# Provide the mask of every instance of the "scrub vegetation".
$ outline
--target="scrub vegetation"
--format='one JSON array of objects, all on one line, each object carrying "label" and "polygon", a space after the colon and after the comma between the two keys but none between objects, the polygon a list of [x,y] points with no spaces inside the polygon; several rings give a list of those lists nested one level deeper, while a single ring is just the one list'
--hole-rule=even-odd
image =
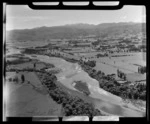
[{"label": "scrub vegetation", "polygon": [[106,75],[102,72],[101,71],[97,71],[89,66],[84,64],[80,62],[79,64],[81,65],[82,69],[88,73],[90,77],[91,77],[97,80],[98,82],[99,80],[99,86],[105,90],[115,95],[122,97],[122,98],[131,99],[138,100],[136,99],[144,100],[145,102],[146,98],[146,86],[147,85],[138,83],[136,84],[130,85],[131,82],[129,82],[125,84],[119,84],[113,77]]},{"label": "scrub vegetation", "polygon": [[78,81],[74,81],[75,85],[74,87],[85,94],[86,95],[88,95],[86,96],[90,95],[90,92],[86,83],[87,82]]},{"label": "scrub vegetation", "polygon": [[43,85],[45,85],[47,87],[49,94],[52,98],[55,101],[59,104],[61,104],[63,108],[64,114],[64,116],[81,115],[91,116],[102,115],[100,111],[94,108],[93,104],[87,103],[83,100],[80,98],[76,96],[72,96],[67,93],[66,91],[61,88],[62,87],[57,86],[55,82],[57,82],[57,77],[54,75],[47,73],[37,73],[37,74],[39,77]]}]

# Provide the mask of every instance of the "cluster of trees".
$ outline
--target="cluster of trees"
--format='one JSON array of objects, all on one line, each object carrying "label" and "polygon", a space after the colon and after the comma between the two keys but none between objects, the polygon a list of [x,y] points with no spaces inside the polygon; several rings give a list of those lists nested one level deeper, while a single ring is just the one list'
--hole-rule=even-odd
[{"label": "cluster of trees", "polygon": [[57,53],[55,54],[44,54],[49,56],[52,57],[59,57],[64,59],[69,62],[75,63],[79,61],[72,58],[68,58],[63,55],[59,54],[61,53]]},{"label": "cluster of trees", "polygon": [[[99,86],[105,90],[115,95],[119,96],[123,98],[130,99],[137,99],[146,100],[146,85],[144,84],[140,84],[140,83],[132,85],[128,85],[132,83],[129,82],[125,84],[122,84],[122,85],[117,82],[113,77],[105,75],[103,72],[99,71],[97,71],[89,66],[82,64],[80,64],[84,71],[86,71],[89,75],[90,76],[95,79],[99,82]],[[123,77],[122,75],[121,77]]]},{"label": "cluster of trees", "polygon": [[[40,72],[45,73],[45,70],[40,69],[42,70],[38,70],[34,68],[25,68],[21,69],[15,68],[6,68],[7,73],[8,71],[11,72],[18,72],[16,73],[21,72],[26,72],[24,71],[31,72]],[[52,71],[47,72],[51,74],[52,72],[53,74],[53,71],[51,72]]]},{"label": "cluster of trees", "polygon": [[23,55],[24,54],[41,54],[46,50],[35,49],[27,48],[23,51],[21,51]]},{"label": "cluster of trees", "polygon": [[96,55],[98,59],[100,57],[105,57],[109,55],[107,53],[103,54],[100,54],[100,53]]},{"label": "cluster of trees", "polygon": [[83,61],[81,59],[79,63],[83,65],[88,65],[86,66],[95,67],[96,65],[96,61],[92,60],[93,61],[87,60],[89,61]]},{"label": "cluster of trees", "polygon": [[[19,79],[17,75],[13,77],[11,77],[8,79],[10,83],[11,82],[19,83]],[[23,84],[25,81],[25,77],[22,73],[21,76],[21,80]]]},{"label": "cluster of trees", "polygon": [[64,59],[69,62],[74,63],[78,62],[78,61],[72,58],[63,57],[63,59]]},{"label": "cluster of trees", "polygon": [[146,66],[140,66],[142,67],[138,67],[138,73],[144,74],[145,72],[146,74]]},{"label": "cluster of trees", "polygon": [[129,52],[140,52],[142,50],[138,48],[136,48],[135,46],[133,47],[128,48]]},{"label": "cluster of trees", "polygon": [[127,84],[121,85],[114,81],[110,81],[104,80],[102,78],[101,82],[99,82],[100,87],[109,92],[111,92],[111,93],[126,99],[133,99],[138,100],[136,99],[146,100],[146,85],[138,83],[140,84],[136,85],[129,85]]},{"label": "cluster of trees", "polygon": [[92,42],[92,45],[95,46],[99,45],[100,42],[102,42],[98,40],[94,42]]},{"label": "cluster of trees", "polygon": [[113,55],[110,57],[118,57],[127,56],[131,56],[129,55]]},{"label": "cluster of trees", "polygon": [[6,62],[6,67],[8,65],[12,65],[21,64],[26,62],[30,62],[32,60],[30,59],[18,59],[20,58],[13,60],[9,61],[8,59]]},{"label": "cluster of trees", "polygon": [[[54,68],[55,66],[53,64],[41,62],[36,61],[36,62],[31,59],[24,59],[26,60],[22,59],[18,59],[16,60],[8,61],[6,64],[6,71],[12,71],[10,72],[15,71],[15,72],[18,71],[29,71],[33,72],[34,71],[38,71],[38,69],[37,69],[34,67],[38,64],[44,64],[45,66],[46,67],[42,67],[40,70],[43,71],[44,71],[49,68]],[[9,66],[10,65],[14,65],[26,63],[27,62],[31,62],[32,64],[33,62],[34,68],[24,67],[26,68],[21,69]],[[48,72],[52,73],[57,73],[60,71],[58,70],[52,70]]]},{"label": "cluster of trees", "polygon": [[75,82],[75,86],[74,87],[85,94],[85,95],[89,96],[87,95],[90,95],[90,92],[86,83],[87,82],[77,81],[73,81]]},{"label": "cluster of trees", "polygon": [[65,116],[79,115],[94,116],[98,115],[102,115],[100,111],[94,108],[94,107],[91,103],[87,103],[83,100],[80,98],[76,96],[72,96],[70,95],[60,87],[56,84],[57,79],[56,76],[48,73],[38,73],[38,77],[39,76],[42,83],[47,87],[49,94],[52,98],[55,101],[59,104],[61,104],[63,108]]},{"label": "cluster of trees", "polygon": [[75,55],[73,53],[69,53],[71,55]]},{"label": "cluster of trees", "polygon": [[88,61],[83,63],[91,67],[95,67],[96,65],[96,61],[92,60],[94,61]]},{"label": "cluster of trees", "polygon": [[18,83],[19,81],[18,77],[16,75],[15,77],[11,77],[7,80],[9,80],[9,82],[14,82]]},{"label": "cluster of trees", "polygon": [[90,77],[94,78],[98,80],[100,78],[102,78],[100,77],[105,75],[105,73],[99,70],[100,71],[97,71],[90,66],[87,65],[80,61],[79,60],[78,64],[81,65],[82,69],[90,75],[88,76],[92,76]]},{"label": "cluster of trees", "polygon": [[142,44],[144,45],[140,45],[139,48],[140,49],[146,50],[146,45]]},{"label": "cluster of trees", "polygon": [[24,56],[24,54],[19,53],[17,54],[18,53],[14,54],[7,55],[7,58],[21,58],[19,59],[23,58],[27,58]]},{"label": "cluster of trees", "polygon": [[118,69],[117,68],[117,73],[118,77],[120,77],[122,79],[126,80],[126,74],[121,71]]}]

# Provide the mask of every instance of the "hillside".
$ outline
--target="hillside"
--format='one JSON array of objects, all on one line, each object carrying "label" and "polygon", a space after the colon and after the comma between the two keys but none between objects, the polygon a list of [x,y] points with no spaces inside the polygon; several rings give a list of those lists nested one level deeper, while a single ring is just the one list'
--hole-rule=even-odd
[{"label": "hillside", "polygon": [[130,22],[126,23],[121,22],[119,23],[104,23],[96,25],[84,24],[83,23],[66,25],[62,26],[46,27],[46,26],[29,29],[15,30],[7,31],[7,40],[11,40],[24,41],[28,40],[30,41],[45,40],[53,38],[53,39],[62,38],[75,38],[81,36],[95,35],[99,37],[101,36],[114,35],[118,35],[124,33],[129,34],[133,33],[134,34],[142,32],[145,33],[146,28],[146,24],[144,23],[134,23]]}]

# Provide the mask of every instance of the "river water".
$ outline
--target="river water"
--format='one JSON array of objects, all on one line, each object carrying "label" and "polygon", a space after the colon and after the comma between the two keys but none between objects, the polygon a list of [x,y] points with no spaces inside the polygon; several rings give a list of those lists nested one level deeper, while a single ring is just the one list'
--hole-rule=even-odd
[{"label": "river water", "polygon": [[90,93],[90,97],[97,99],[95,102],[95,107],[101,110],[106,113],[110,114],[122,116],[137,117],[142,117],[144,113],[134,106],[130,104],[126,105],[128,106],[126,108],[124,103],[123,103],[121,98],[106,91],[100,88],[99,87],[99,82],[96,80],[92,78],[85,72],[81,69],[80,65],[79,65],[76,63],[71,63],[66,61],[61,58],[44,56],[45,55],[35,55],[34,57],[30,55],[25,55],[33,59],[37,59],[44,62],[53,64],[58,68],[62,70],[59,74],[56,75],[58,79],[58,81],[68,88],[72,90],[75,90],[72,84],[74,80],[75,81],[81,81],[86,82],[89,88],[91,95]]},{"label": "river water", "polygon": [[[106,113],[114,115],[134,117],[142,117],[144,113],[136,108],[136,107],[130,104],[127,105],[128,107],[123,106],[126,105],[123,103],[121,98],[110,93],[104,90],[99,87],[99,82],[96,80],[91,78],[87,73],[82,70],[80,66],[76,63],[72,63],[68,62],[61,58],[44,56],[45,55],[34,55],[37,57],[34,57],[30,55],[25,55],[27,56],[34,59],[37,59],[44,62],[53,64],[58,68],[62,70],[59,74],[56,75],[59,82],[63,84],[66,87],[72,90],[75,90],[72,84],[73,81],[81,81],[86,82],[89,88],[91,95],[90,93],[90,97],[96,99],[94,102],[96,108]],[[35,42],[31,44],[31,42],[15,43],[12,42],[7,44],[6,46],[7,50],[6,54],[9,55],[17,53],[20,53],[21,48],[35,47],[36,45],[39,46],[43,46],[43,42],[40,41],[39,43]],[[115,60],[116,62],[115,64],[118,66],[118,65],[123,66],[119,63],[121,63],[121,61],[118,61],[118,58],[115,57],[111,59],[113,61],[107,60],[109,59],[107,56],[106,61],[103,58],[103,62],[110,62],[107,64],[111,64],[112,65]],[[105,67],[104,64],[99,62],[100,68],[106,70],[108,67],[109,66]],[[113,68],[107,69],[108,71],[113,70],[114,73],[114,67],[110,66]],[[127,67],[128,70],[128,68],[130,69],[134,67]],[[130,61],[130,65],[131,64],[134,62]],[[46,41],[44,45],[48,44],[47,43]],[[136,64],[142,64],[140,63],[142,62],[138,63]],[[129,61],[129,58],[126,59]],[[139,58],[138,61],[136,62],[139,62]],[[134,61],[136,59],[135,57]],[[136,67],[135,70],[137,70]],[[133,55],[132,58],[133,60]]]}]

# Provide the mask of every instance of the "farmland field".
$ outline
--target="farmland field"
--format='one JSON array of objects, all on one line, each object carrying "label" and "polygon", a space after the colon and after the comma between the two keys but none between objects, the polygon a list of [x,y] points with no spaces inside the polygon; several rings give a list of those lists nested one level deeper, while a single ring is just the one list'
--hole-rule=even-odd
[{"label": "farmland field", "polygon": [[[123,106],[125,106],[121,98],[106,91],[100,88],[99,89],[99,84],[97,80],[91,78],[87,73],[82,70],[80,66],[76,63],[72,63],[68,62],[63,59],[56,57],[50,57],[42,55],[28,55],[24,54],[24,57],[28,57],[33,60],[37,61],[37,60],[42,62],[38,64],[36,64],[36,69],[41,69],[45,67],[45,63],[53,64],[56,68],[62,70],[57,74],[56,75],[59,82],[57,85],[58,85],[67,91],[70,95],[75,96],[73,95],[78,96],[86,101],[90,103],[93,103],[95,107],[96,108],[107,115],[129,116],[129,117],[134,115],[134,116],[138,117],[143,116],[143,112],[131,104],[128,104],[128,108]],[[114,73],[116,74],[118,68],[124,72],[128,74],[137,72],[137,65],[140,64],[144,64],[139,61],[137,63],[137,60],[141,59],[140,53],[133,54],[131,54],[135,56],[119,57],[110,57],[112,58],[106,57],[96,58],[95,55],[99,52],[93,53],[83,53],[88,55],[88,57],[94,57],[89,59],[94,60],[96,60],[96,67],[93,67],[97,70],[100,70],[106,74],[110,74]],[[71,83],[75,81],[82,81],[86,83],[90,92],[90,96],[86,96],[75,88]],[[41,83],[35,75],[34,73],[29,73],[23,72],[24,76],[25,74],[25,79],[30,81],[35,87],[41,86]],[[19,87],[14,85],[12,86],[14,90],[13,89],[14,94],[20,94],[20,98],[23,91],[24,92],[25,92],[24,87],[26,90],[29,88],[31,91],[28,92],[36,92],[39,90],[33,91],[30,86],[30,89],[29,86],[24,84],[23,86],[19,84]],[[33,63],[31,62],[26,62],[26,63],[14,65],[13,65],[9,67],[21,69],[28,68],[33,68]],[[52,105],[55,104],[55,109],[56,107],[57,111],[53,113],[56,114],[54,113],[62,115],[61,114],[61,107],[58,105],[54,103],[55,102],[50,98],[49,98],[52,103]],[[70,58],[80,59],[80,56],[74,56],[67,54],[64,53],[64,56]],[[42,101],[46,102],[45,98],[46,97],[41,94],[43,90],[37,93],[42,97]],[[40,102],[37,106],[41,106],[43,103]],[[18,103],[13,106],[20,104],[21,107],[24,104]],[[16,95],[11,96],[11,97],[16,99],[15,96],[18,96]],[[41,111],[46,111],[46,107],[45,110],[38,110]],[[38,96],[37,100],[41,99]],[[49,107],[50,110],[53,107]],[[49,105],[45,105],[45,107],[48,106]],[[26,99],[28,100],[28,96]],[[30,116],[31,114],[27,115]],[[21,71],[20,74],[22,74]],[[18,100],[20,99],[19,97]]]},{"label": "farmland field", "polygon": [[[122,100],[121,98],[110,93],[100,88],[99,89],[98,83],[97,81],[89,77],[87,73],[80,69],[77,64],[72,64],[63,60],[59,58],[53,57],[49,57],[45,56],[37,55],[37,57],[34,57],[44,62],[51,63],[52,63],[56,66],[62,69],[63,71],[57,75],[58,81],[62,84],[69,89],[76,91],[73,86],[72,83],[73,81],[77,79],[87,83],[88,86],[91,93],[90,97],[101,101],[100,103],[96,102],[95,104],[98,104],[95,106],[100,106],[98,107],[101,111],[101,109],[108,114],[108,113],[110,114],[113,112],[110,112],[105,109],[102,108],[106,105],[108,104],[99,104],[102,102],[109,102],[112,107],[114,106],[115,108],[115,105],[120,106],[120,112],[123,108],[124,114],[122,112],[120,114],[116,112],[117,116],[119,114],[127,116],[130,116],[134,114],[133,113],[135,113],[135,116],[141,116],[142,113],[138,113],[139,110],[132,105],[128,105],[131,110],[128,109],[123,107]],[[69,75],[70,75],[73,74],[71,77],[72,78],[65,78]],[[134,112],[132,113],[131,113],[132,111]],[[130,113],[132,114],[130,115],[129,113]]]},{"label": "farmland field", "polygon": [[[37,77],[33,72],[28,73],[26,72],[20,72],[17,74],[11,73],[13,72],[8,72],[7,74],[6,72],[8,78],[15,76],[16,76],[20,79],[19,80],[18,84],[17,84],[13,82],[9,82],[9,80],[6,81],[5,85],[7,89],[6,89],[8,92],[7,104],[7,108],[6,115],[9,117],[27,117],[44,115],[45,116],[57,116],[57,115],[61,116],[61,106],[59,105],[49,97],[47,91],[46,93],[46,89],[41,85],[41,83]],[[23,73],[25,76],[25,83],[22,84],[21,81],[20,77]],[[26,83],[28,82],[29,80],[31,84]]]},{"label": "farmland field", "polygon": [[[6,7],[8,12],[7,17],[7,25],[4,25],[4,30],[6,27],[4,42],[4,55],[3,53],[4,63],[2,67],[4,74],[3,82],[4,117],[33,117],[42,116],[36,120],[39,121],[43,119],[48,120],[59,120],[55,117],[62,117],[63,115],[62,121],[79,120],[88,121],[90,117],[95,118],[94,116],[100,116],[100,120],[103,120],[106,116],[111,118],[114,117],[146,117],[147,95],[147,81],[146,83],[147,74],[146,51],[147,53],[146,42],[146,23],[143,21],[146,16],[143,13],[144,8],[139,9],[122,7],[127,11],[118,12],[113,14],[107,12],[103,14],[96,11],[85,11],[85,12],[73,10],[69,11],[45,11],[33,11],[32,9],[28,10],[28,7],[18,7],[11,5]],[[80,116],[79,118],[72,116]],[[137,22],[141,20],[143,22]],[[27,10],[22,10],[24,8]]]}]

